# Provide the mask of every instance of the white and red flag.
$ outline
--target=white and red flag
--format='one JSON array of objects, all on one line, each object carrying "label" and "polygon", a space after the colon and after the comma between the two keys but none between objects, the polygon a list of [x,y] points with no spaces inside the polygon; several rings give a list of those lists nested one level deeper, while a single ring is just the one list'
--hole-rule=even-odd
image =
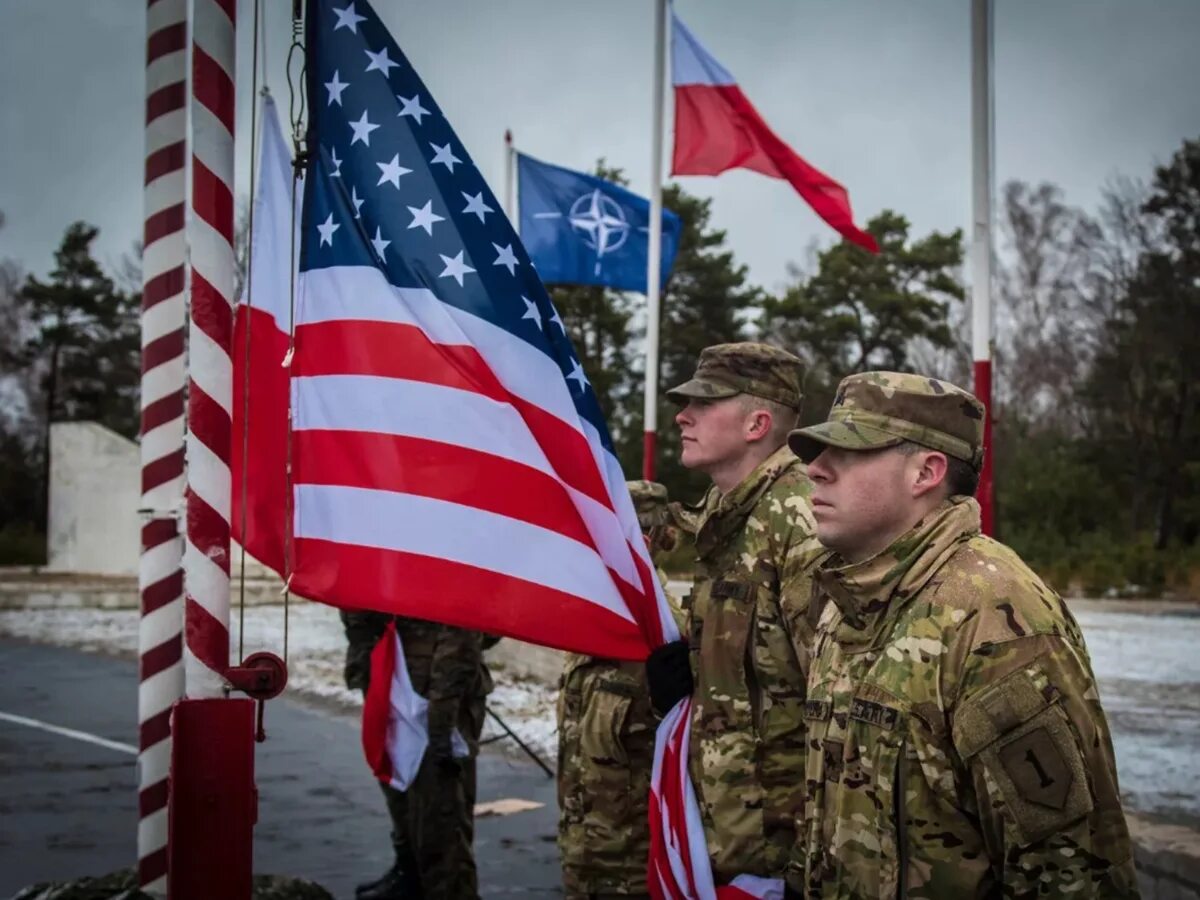
[{"label": "white and red flag", "polygon": [[671,10],[671,65],[675,105],[675,140],[672,163],[672,175],[715,175],[734,168],[743,168],[788,181],[821,218],[848,240],[872,252],[879,252],[875,238],[855,225],[847,189],[801,157],[773,132],[744,94],[731,73],[719,63]]},{"label": "white and red flag", "polygon": [[[231,353],[233,358],[232,521],[233,538],[250,554],[278,573],[285,572],[285,555],[289,373],[285,366],[292,309],[291,295],[299,253],[299,203],[303,189],[303,180],[293,186],[292,156],[281,129],[273,99],[266,96],[261,111],[261,144],[248,271],[235,312]],[[296,199],[296,216],[292,212],[293,194]]]}]

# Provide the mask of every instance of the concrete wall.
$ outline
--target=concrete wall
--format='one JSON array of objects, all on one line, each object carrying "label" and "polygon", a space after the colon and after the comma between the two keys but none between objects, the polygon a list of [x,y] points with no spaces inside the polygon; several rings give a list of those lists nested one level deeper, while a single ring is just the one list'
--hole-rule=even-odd
[{"label": "concrete wall", "polygon": [[94,422],[52,423],[50,438],[50,477],[48,523],[48,570],[116,575],[137,573],[141,521],[137,511],[140,499],[140,466],[138,445]]},{"label": "concrete wall", "polygon": [[[52,423],[50,438],[50,477],[46,572],[98,575],[137,575],[140,546],[140,457],[138,445],[95,422]],[[260,579],[274,577],[258,562],[248,555],[246,570],[248,578]],[[234,578],[240,573],[241,549],[234,543],[231,556]]]}]

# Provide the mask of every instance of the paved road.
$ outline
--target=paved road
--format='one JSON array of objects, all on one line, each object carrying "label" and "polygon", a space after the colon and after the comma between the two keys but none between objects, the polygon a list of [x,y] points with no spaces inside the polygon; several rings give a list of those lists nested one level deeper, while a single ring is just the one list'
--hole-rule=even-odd
[{"label": "paved road", "polygon": [[[258,746],[256,765],[260,802],[255,839],[255,871],[303,876],[322,884],[339,898],[353,897],[353,885],[381,873],[391,861],[382,797],[362,760],[355,718],[284,699],[269,702],[266,717],[268,741]],[[136,785],[134,758],[130,754],[0,719],[0,898],[7,898],[29,883],[105,872],[131,865],[135,859]],[[0,712],[31,718],[125,744],[136,744],[136,666],[126,661],[0,638]],[[545,803],[539,810],[477,820],[476,851],[484,897],[526,894],[553,896],[560,894],[554,831],[554,788],[539,768],[487,747],[480,760],[480,801],[514,797]]]}]

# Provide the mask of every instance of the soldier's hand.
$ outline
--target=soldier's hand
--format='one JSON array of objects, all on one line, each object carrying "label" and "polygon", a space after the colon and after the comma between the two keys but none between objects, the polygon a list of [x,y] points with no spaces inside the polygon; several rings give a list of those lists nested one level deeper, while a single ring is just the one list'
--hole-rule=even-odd
[{"label": "soldier's hand", "polygon": [[440,755],[436,757],[436,766],[441,774],[448,777],[455,777],[461,772],[462,766],[461,760],[451,755]]},{"label": "soldier's hand", "polygon": [[664,715],[682,699],[691,695],[694,684],[689,659],[688,644],[684,639],[662,645],[652,651],[646,661],[646,675],[653,707],[660,715]]},{"label": "soldier's hand", "polygon": [[785,881],[784,884],[784,900],[802,900],[802,896],[801,892],[792,887],[791,884]]}]

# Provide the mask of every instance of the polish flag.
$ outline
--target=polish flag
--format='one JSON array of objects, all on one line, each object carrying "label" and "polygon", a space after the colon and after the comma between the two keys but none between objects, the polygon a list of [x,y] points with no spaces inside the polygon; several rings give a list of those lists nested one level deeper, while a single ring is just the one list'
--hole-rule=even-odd
[{"label": "polish flag", "polygon": [[291,154],[280,127],[274,101],[268,96],[263,104],[260,157],[249,270],[235,311],[233,340],[232,535],[248,553],[281,575],[285,570],[287,425],[289,374],[285,366],[292,309],[289,287],[295,283],[291,229],[296,227],[295,260],[299,258],[299,206],[303,193],[303,181],[295,185],[296,217],[289,214],[293,198]]},{"label": "polish flag", "polygon": [[675,103],[675,140],[672,165],[672,175],[715,175],[734,168],[743,168],[788,181],[817,214],[846,239],[872,252],[879,252],[875,239],[854,224],[849,195],[843,186],[804,160],[772,131],[740,89],[732,75],[706,49],[672,11],[672,74]]}]

